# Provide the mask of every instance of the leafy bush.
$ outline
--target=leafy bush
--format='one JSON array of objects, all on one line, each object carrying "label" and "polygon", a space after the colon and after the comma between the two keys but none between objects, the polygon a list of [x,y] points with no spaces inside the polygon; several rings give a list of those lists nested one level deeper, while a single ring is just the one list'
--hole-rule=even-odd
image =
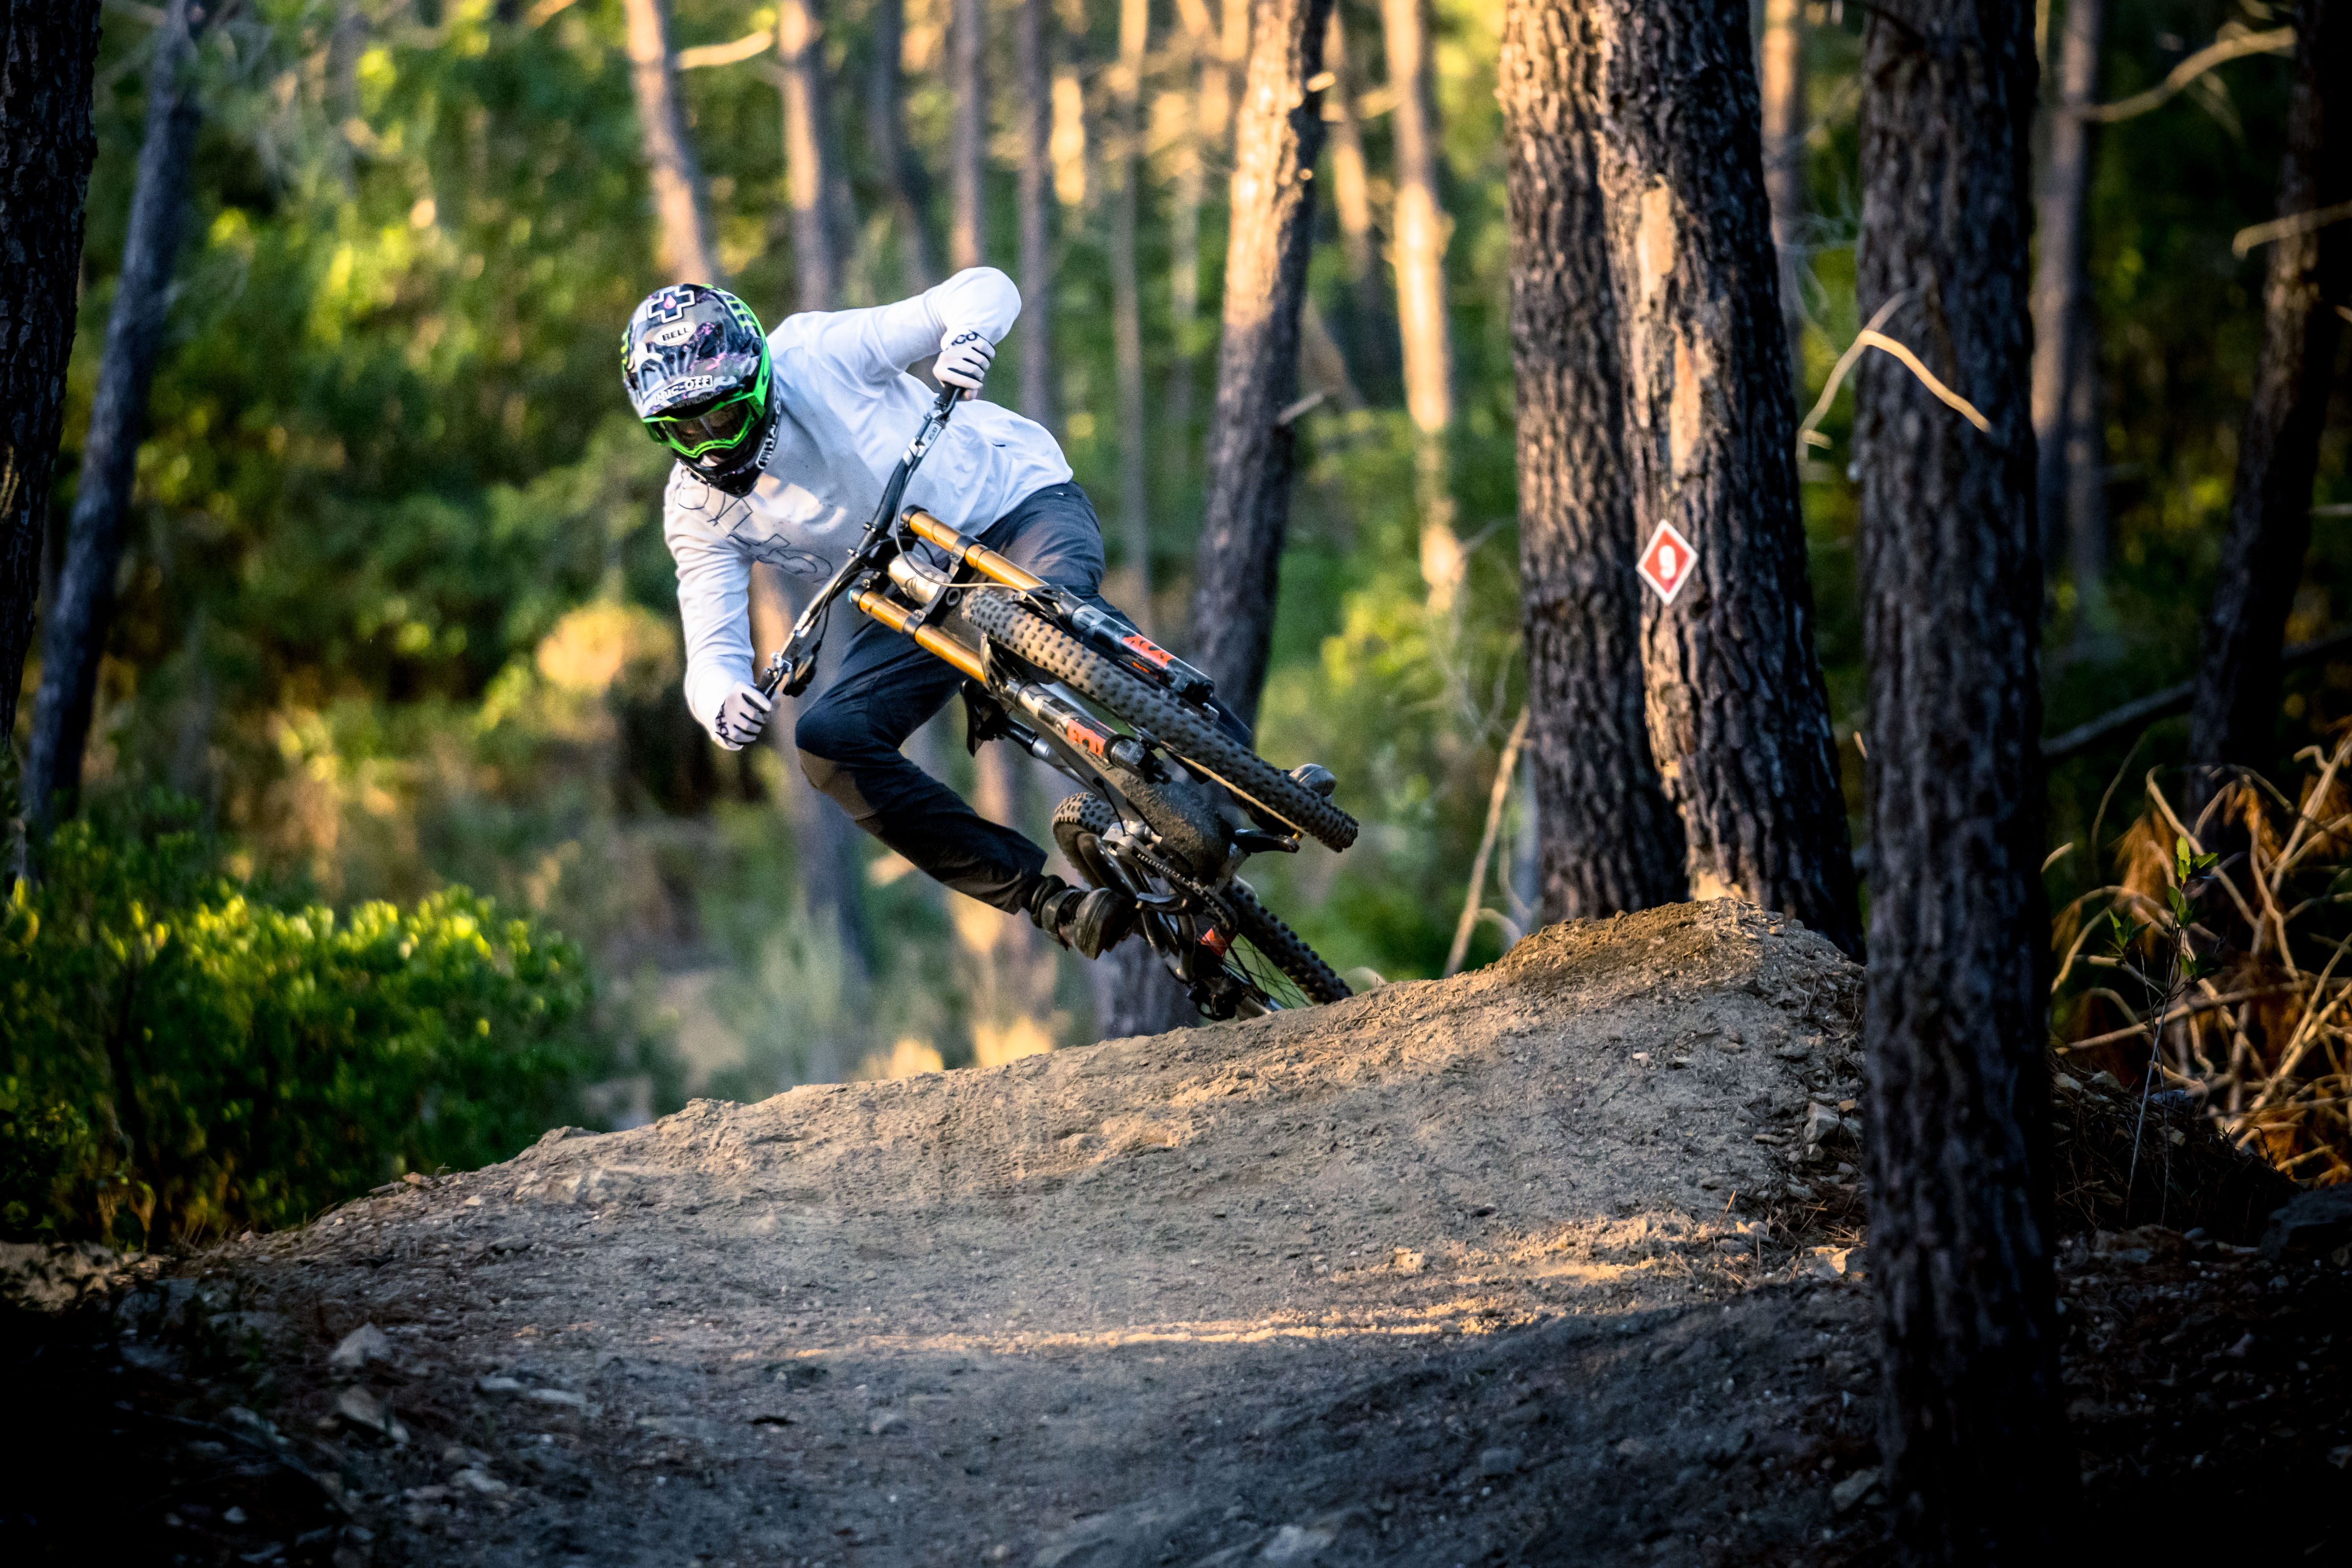
[{"label": "leafy bush", "polygon": [[405,1172],[477,1165],[509,1155],[553,1123],[581,1119],[581,1091],[613,1070],[612,1052],[592,1025],[593,983],[580,950],[459,888],[405,907],[367,902],[345,913],[234,884],[217,874],[215,847],[169,807],[127,827],[69,822],[39,851],[37,880],[17,882],[0,919],[0,1231],[148,1241],[281,1225]]}]

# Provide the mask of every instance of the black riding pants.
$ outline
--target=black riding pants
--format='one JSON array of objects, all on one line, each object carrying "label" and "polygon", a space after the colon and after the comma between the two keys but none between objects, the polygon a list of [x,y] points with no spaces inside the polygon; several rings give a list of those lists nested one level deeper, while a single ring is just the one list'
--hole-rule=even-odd
[{"label": "black riding pants", "polygon": [[[1024,888],[1045,867],[1045,853],[1021,832],[982,818],[951,790],[919,768],[898,750],[913,731],[940,710],[963,679],[953,668],[868,617],[851,611],[847,644],[837,673],[802,713],[794,732],[805,776],[866,831],[942,884],[1001,909],[1016,911]],[[1120,614],[1098,596],[1105,560],[1099,523],[1088,497],[1075,481],[1034,491],[981,535],[981,542],[1047,582],[1076,591],[1111,614]]]}]

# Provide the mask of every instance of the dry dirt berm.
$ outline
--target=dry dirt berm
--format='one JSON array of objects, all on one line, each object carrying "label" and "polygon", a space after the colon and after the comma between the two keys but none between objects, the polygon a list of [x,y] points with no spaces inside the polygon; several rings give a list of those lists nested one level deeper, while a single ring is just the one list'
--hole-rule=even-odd
[{"label": "dry dirt berm", "polygon": [[[703,1101],[646,1128],[601,1136],[562,1129],[504,1166],[383,1191],[294,1232],[220,1247],[119,1309],[162,1332],[175,1311],[265,1369],[266,1427],[227,1416],[336,1495],[352,1524],[277,1541],[288,1563],[1021,1563],[1062,1568],[1159,1563],[1845,1561],[1874,1551],[1868,1305],[1853,1245],[1854,1027],[1862,973],[1816,934],[1727,900],[1545,930],[1484,973],[1385,988],[1330,1007],[898,1081],[803,1088],[751,1107]],[[256,1552],[275,1525],[226,1531],[215,1511],[160,1538]]]}]

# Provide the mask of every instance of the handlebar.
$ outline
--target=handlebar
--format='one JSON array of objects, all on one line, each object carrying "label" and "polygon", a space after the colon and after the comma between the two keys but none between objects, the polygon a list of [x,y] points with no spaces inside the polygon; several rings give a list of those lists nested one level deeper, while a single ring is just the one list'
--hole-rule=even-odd
[{"label": "handlebar", "polygon": [[894,521],[907,487],[951,416],[963,389],[943,386],[914,438],[886,483],[881,500],[848,560],[810,601],[797,619],[785,644],[772,658],[758,684],[762,695],[796,697],[804,692],[814,675],[822,641],[822,625],[833,601],[856,579],[886,564],[898,550]]}]

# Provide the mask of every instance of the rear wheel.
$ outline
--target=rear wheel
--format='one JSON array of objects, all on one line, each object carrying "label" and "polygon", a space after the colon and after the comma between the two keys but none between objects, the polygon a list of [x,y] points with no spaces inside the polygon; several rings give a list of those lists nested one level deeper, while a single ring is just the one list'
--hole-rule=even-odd
[{"label": "rear wheel", "polygon": [[[1280,919],[1265,909],[1247,886],[1235,879],[1204,897],[1206,918],[1190,917],[1204,929],[1180,938],[1194,948],[1191,956],[1196,966],[1213,960],[1231,987],[1237,987],[1255,1011],[1286,1009],[1341,1000],[1353,994],[1344,980]],[[1097,886],[1114,885],[1099,840],[1118,820],[1108,803],[1088,792],[1077,792],[1061,801],[1053,818],[1056,842],[1071,863]],[[1195,981],[1196,998],[1204,988],[1213,994],[1225,987],[1207,983],[1216,973],[1211,970],[1208,979]],[[1171,889],[1206,892],[1195,884],[1170,879]]]}]

